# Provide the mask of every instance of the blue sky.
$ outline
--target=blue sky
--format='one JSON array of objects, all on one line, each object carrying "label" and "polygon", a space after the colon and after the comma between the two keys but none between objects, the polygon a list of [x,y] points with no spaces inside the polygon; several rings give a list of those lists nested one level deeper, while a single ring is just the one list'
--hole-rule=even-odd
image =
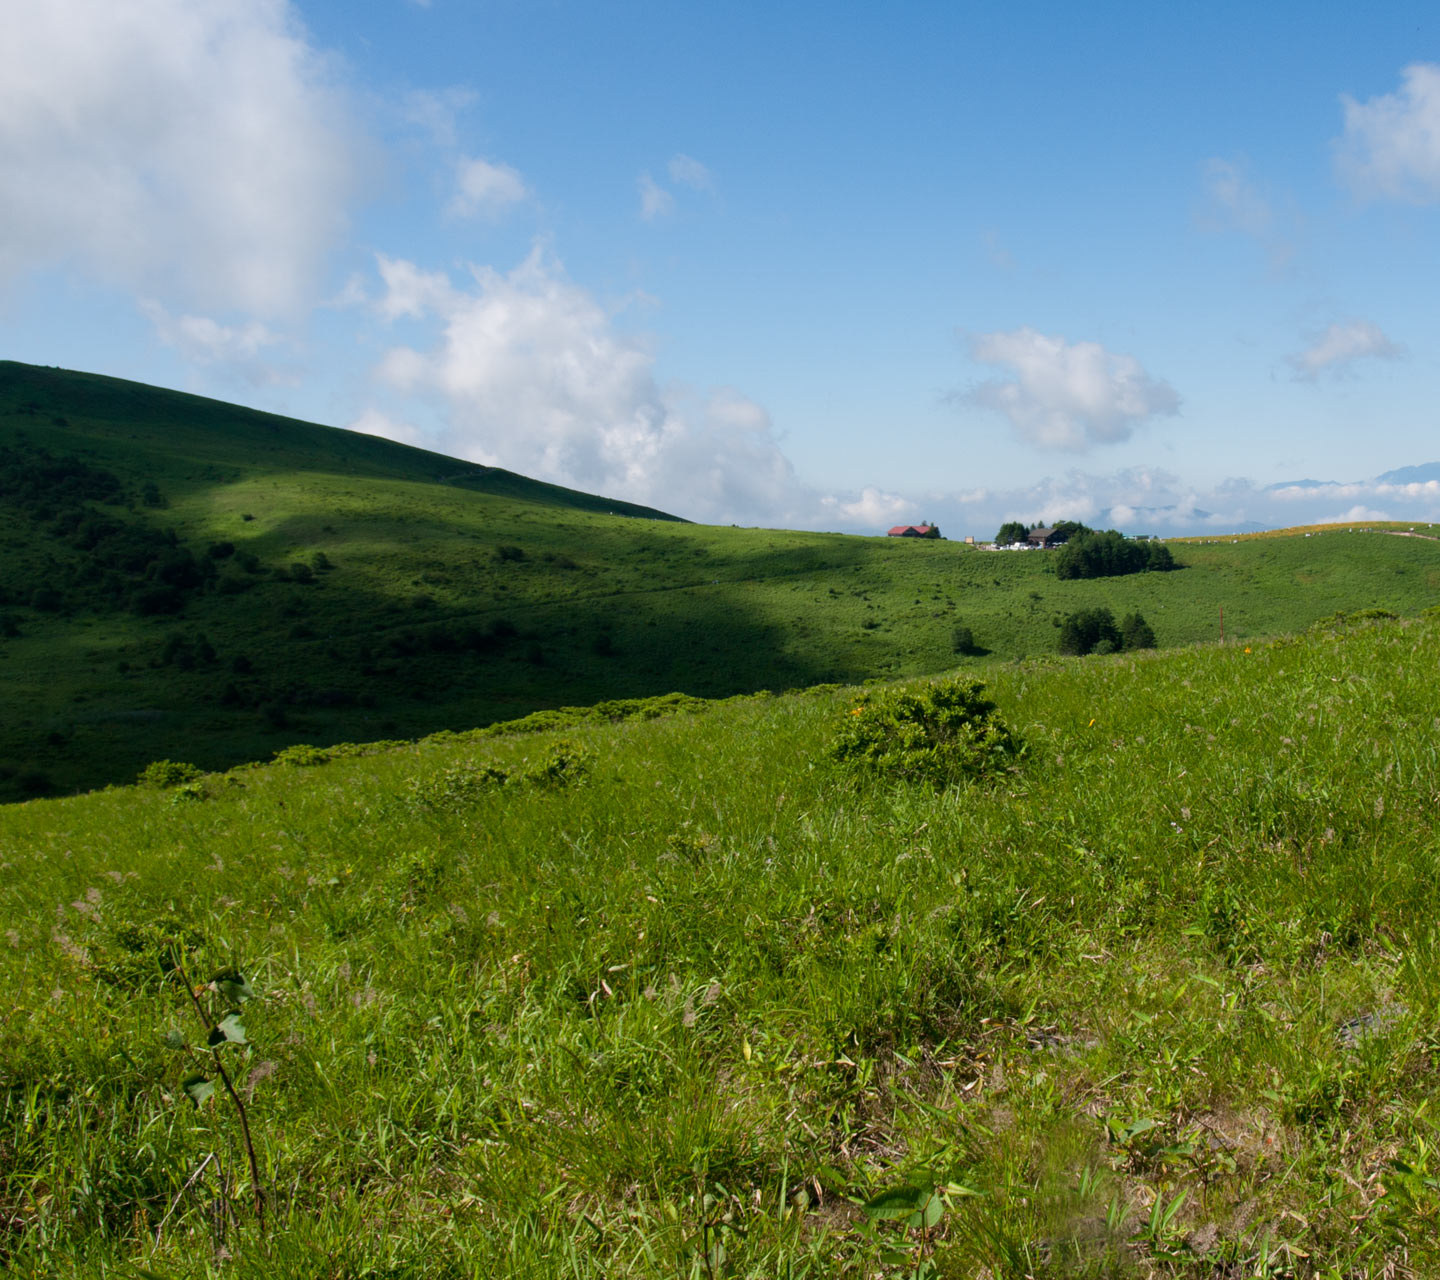
[{"label": "blue sky", "polygon": [[1158,533],[1378,518],[1440,520],[1440,468],[1387,480],[1386,472],[1440,461],[1440,26],[1430,5],[913,5],[903,6],[475,1],[53,0],[11,16],[0,99],[0,356],[151,381],[403,440],[708,521],[866,531],[930,516],[950,535],[988,536],[1001,520],[1073,518]]}]

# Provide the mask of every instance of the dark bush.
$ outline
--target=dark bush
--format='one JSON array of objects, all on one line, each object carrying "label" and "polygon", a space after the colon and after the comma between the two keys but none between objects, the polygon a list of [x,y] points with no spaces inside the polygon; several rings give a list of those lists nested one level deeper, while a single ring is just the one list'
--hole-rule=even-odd
[{"label": "dark bush", "polygon": [[1156,647],[1155,632],[1139,612],[1132,612],[1122,619],[1120,627],[1123,649],[1129,651],[1144,649],[1152,649]]},{"label": "dark bush", "polygon": [[216,560],[221,560],[231,557],[235,552],[234,543],[227,541],[210,543],[206,553],[209,558]]},{"label": "dark bush", "polygon": [[1058,646],[1060,654],[1083,655],[1095,652],[1113,652],[1121,647],[1121,636],[1111,611],[1105,607],[1074,612],[1067,616],[1061,624]]},{"label": "dark bush", "polygon": [[523,549],[512,544],[501,544],[495,548],[495,557],[498,562],[519,562],[526,559],[526,554]]}]

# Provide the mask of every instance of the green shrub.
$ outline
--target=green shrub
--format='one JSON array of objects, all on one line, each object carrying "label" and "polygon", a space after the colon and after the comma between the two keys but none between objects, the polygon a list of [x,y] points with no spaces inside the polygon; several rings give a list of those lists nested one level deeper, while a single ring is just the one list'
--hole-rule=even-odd
[{"label": "green shrub", "polygon": [[1122,646],[1122,637],[1110,609],[1098,607],[1069,614],[1062,623],[1058,643],[1059,653],[1078,656],[1094,652],[1107,653],[1118,651]]},{"label": "green shrub", "polygon": [[1140,613],[1132,612],[1124,617],[1119,625],[1123,649],[1128,652],[1140,649],[1152,649],[1156,647],[1156,637],[1153,629]]},{"label": "green shrub", "polygon": [[311,744],[301,743],[276,751],[274,755],[274,763],[300,767],[316,766],[327,763],[331,757],[326,751]]},{"label": "green shrub", "polygon": [[828,751],[830,758],[852,769],[887,779],[926,783],[941,788],[968,778],[980,778],[1000,772],[1022,751],[1022,744],[1004,723],[993,703],[983,698],[984,683],[967,677],[956,677],[915,690],[897,690],[862,696],[858,705],[850,710]]},{"label": "green shrub", "polygon": [[583,782],[589,771],[591,752],[583,746],[570,740],[562,739],[554,744],[548,754],[541,760],[533,764],[528,764],[522,775],[523,780],[537,786],[555,788],[565,787]]},{"label": "green shrub", "polygon": [[449,768],[415,778],[408,784],[406,800],[409,807],[424,810],[455,811],[469,806],[480,798],[505,786],[509,776],[506,771],[492,765],[476,767],[472,765]]},{"label": "green shrub", "polygon": [[173,761],[166,759],[153,762],[140,772],[136,779],[138,784],[168,789],[199,781],[204,775],[203,770],[192,764]]}]

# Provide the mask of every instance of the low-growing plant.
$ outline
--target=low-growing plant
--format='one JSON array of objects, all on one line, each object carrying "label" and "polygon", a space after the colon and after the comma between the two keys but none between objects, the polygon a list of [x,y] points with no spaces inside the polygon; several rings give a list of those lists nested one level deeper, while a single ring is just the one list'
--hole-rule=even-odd
[{"label": "low-growing plant", "polygon": [[[250,1169],[252,1194],[257,1220],[263,1233],[265,1223],[263,1186],[245,1104],[236,1088],[222,1056],[222,1051],[231,1046],[243,1047],[249,1044],[239,1008],[234,1006],[220,1014],[206,1002],[220,1000],[226,1005],[238,1006],[254,998],[254,988],[242,972],[232,967],[221,969],[199,988],[192,987],[178,951],[172,954],[171,976],[182,985],[189,1004],[205,1029],[206,1037],[203,1047],[193,1044],[181,1029],[173,1027],[164,1037],[165,1048],[185,1054],[195,1068],[182,1079],[181,1089],[198,1111],[213,1095],[216,1088],[209,1072],[220,1080],[236,1114]],[[203,1056],[207,1050],[210,1055],[208,1062]]]},{"label": "low-growing plant", "polygon": [[509,778],[507,771],[488,764],[481,766],[458,766],[423,775],[412,780],[408,787],[407,798],[410,808],[451,811],[464,808],[505,785]]},{"label": "low-growing plant", "polygon": [[559,788],[582,783],[588,775],[592,753],[582,745],[567,739],[561,739],[555,743],[545,757],[535,763],[529,763],[521,776],[525,782],[542,787]]},{"label": "low-growing plant", "polygon": [[166,789],[177,787],[190,783],[196,783],[205,775],[200,768],[192,764],[165,759],[152,762],[137,775],[137,784]]},{"label": "low-growing plant", "polygon": [[311,744],[300,743],[274,752],[274,763],[298,767],[308,767],[322,765],[331,760],[328,752]]},{"label": "low-growing plant", "polygon": [[828,750],[830,758],[852,769],[886,779],[926,783],[941,788],[963,780],[994,775],[1010,766],[1023,749],[1020,741],[1004,723],[995,704],[983,698],[984,683],[969,677],[955,677],[922,687],[862,695],[857,705],[850,709]]}]

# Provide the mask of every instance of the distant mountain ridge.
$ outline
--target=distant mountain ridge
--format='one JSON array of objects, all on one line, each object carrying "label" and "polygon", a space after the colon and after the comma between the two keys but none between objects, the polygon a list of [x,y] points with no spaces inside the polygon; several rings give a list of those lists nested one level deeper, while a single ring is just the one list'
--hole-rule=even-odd
[{"label": "distant mountain ridge", "polygon": [[1363,483],[1402,485],[1421,483],[1440,482],[1440,461],[1397,468],[1380,474],[1367,481],[1347,481],[1325,480],[1310,478],[1282,481],[1265,486],[1266,493],[1295,488],[1320,489]]},{"label": "distant mountain ridge", "polygon": [[1440,481],[1440,461],[1405,467],[1386,472],[1376,478],[1383,483],[1399,485]]}]

